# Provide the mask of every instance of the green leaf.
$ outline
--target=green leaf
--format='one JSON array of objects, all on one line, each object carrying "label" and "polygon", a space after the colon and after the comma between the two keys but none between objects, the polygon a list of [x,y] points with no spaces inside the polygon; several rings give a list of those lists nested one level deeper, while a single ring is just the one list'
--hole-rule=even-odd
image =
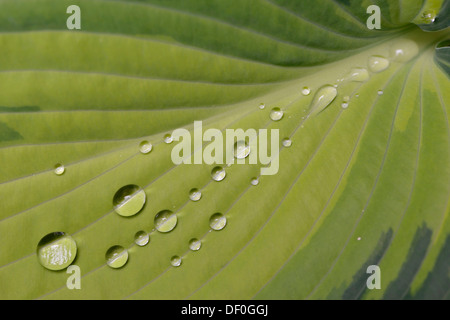
[{"label": "green leaf", "polygon": [[[450,177],[450,80],[448,46],[448,1],[258,0],[143,0],[139,1],[99,0],[4,0],[0,2],[0,177],[1,208],[0,213],[0,299],[449,299],[450,229],[449,209]],[[279,171],[274,175],[260,175],[262,164],[234,164],[226,168],[226,178],[218,183],[210,178],[215,164],[174,164],[170,158],[174,143],[164,144],[164,135],[183,127],[193,134],[195,120],[203,120],[203,129],[279,129],[280,139],[291,138],[292,146],[272,146],[271,153],[279,157]],[[40,240],[50,232],[66,232],[77,242],[77,256],[73,263],[81,269],[81,290],[66,288],[67,272],[46,270],[39,262],[35,251]],[[135,216],[122,217],[113,210],[113,198],[118,189],[132,183],[145,189],[146,206]],[[369,71],[365,81],[351,81],[350,72],[367,68],[370,57],[381,56],[389,60],[389,67],[379,72]],[[128,248],[129,260],[123,268],[113,269],[106,264],[105,253],[115,244]],[[166,233],[155,232],[154,216],[165,209],[177,213],[176,229]],[[66,30],[67,6],[76,4],[81,7],[81,30]],[[379,5],[382,13],[381,30],[369,30],[366,25],[368,5]],[[329,105],[314,104],[316,93],[325,86],[336,85],[337,95]],[[366,286],[369,265],[381,267],[381,290],[369,290]],[[417,20],[430,5],[440,14],[428,29]],[[210,230],[210,216],[220,212],[228,219],[224,230]],[[140,229],[150,233],[150,243],[142,247],[134,245],[134,236]],[[281,121],[270,120],[271,109],[276,107],[284,111]],[[195,187],[203,193],[199,201],[190,201],[188,192]],[[147,155],[139,151],[141,141],[149,141],[154,147]],[[188,250],[191,238],[202,239],[200,251]],[[183,257],[180,267],[171,267],[172,256]],[[56,164],[64,164],[64,175],[54,174]],[[395,59],[395,49],[404,49],[404,55]],[[310,95],[301,94],[304,87],[310,88]],[[250,184],[254,177],[259,177],[259,185]]]}]

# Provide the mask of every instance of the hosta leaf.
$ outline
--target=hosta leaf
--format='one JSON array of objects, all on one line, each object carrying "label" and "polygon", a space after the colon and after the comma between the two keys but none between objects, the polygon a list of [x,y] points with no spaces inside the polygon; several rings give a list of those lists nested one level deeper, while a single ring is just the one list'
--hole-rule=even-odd
[{"label": "hosta leaf", "polygon": [[[0,299],[449,299],[450,289],[449,267],[450,247],[449,196],[450,188],[450,94],[448,40],[448,1],[222,0],[125,1],[113,0],[2,0],[0,4],[0,187],[2,202],[0,213]],[[170,155],[177,142],[164,143],[165,135],[180,127],[194,134],[196,120],[202,121],[203,129],[279,129],[279,146],[270,146],[272,155],[279,155],[279,169],[276,175],[260,175],[262,163],[225,166],[226,178],[219,182],[210,179],[215,164],[174,164]],[[77,242],[77,255],[73,263],[81,269],[81,290],[67,288],[67,272],[46,270],[39,262],[36,251],[39,241],[50,232],[66,232]],[[144,209],[132,217],[119,216],[113,209],[113,196],[121,187],[134,184],[146,190]],[[104,257],[108,249],[116,244],[128,249],[129,261],[120,269],[109,268]],[[155,231],[155,214],[167,209],[177,214],[177,226],[167,234]],[[82,30],[66,30],[67,6],[76,4],[81,8]],[[367,6],[379,5],[382,16],[380,31],[367,29]],[[369,265],[381,267],[381,291],[366,288]],[[221,212],[228,220],[224,230],[211,231],[210,216]],[[337,91],[327,104],[315,104],[324,85]],[[134,244],[135,233],[142,230],[150,234],[150,242],[143,248]],[[434,22],[425,26],[420,17],[428,7],[439,13]],[[367,68],[374,58],[386,58],[390,65],[377,70]],[[141,141],[149,141],[154,148],[146,155],[139,151]],[[274,122],[270,117],[273,107],[283,111],[282,119]],[[199,251],[188,250],[192,238],[203,241]],[[201,191],[201,200],[191,201],[188,193],[195,188]],[[180,267],[170,265],[173,255],[183,258]],[[56,164],[64,165],[64,174],[55,174]],[[287,137],[293,145],[280,144]],[[301,93],[306,86],[311,94]],[[257,176],[259,184],[250,183]]]}]

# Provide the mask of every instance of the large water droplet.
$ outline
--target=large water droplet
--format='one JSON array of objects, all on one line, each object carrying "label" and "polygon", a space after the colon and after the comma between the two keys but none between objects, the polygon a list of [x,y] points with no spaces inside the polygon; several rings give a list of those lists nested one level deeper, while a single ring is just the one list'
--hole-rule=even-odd
[{"label": "large water droplet", "polygon": [[402,62],[406,62],[410,60],[416,56],[419,52],[419,50],[418,46],[414,41],[410,40],[402,39],[392,44],[390,50],[390,55],[395,61]]},{"label": "large water droplet", "polygon": [[113,201],[114,209],[119,215],[128,217],[137,214],[143,207],[145,203],[146,199],[146,195],[143,189],[136,185],[128,185],[119,189],[114,196]]},{"label": "large water droplet", "polygon": [[346,81],[363,82],[367,81],[369,78],[369,74],[366,68],[353,68],[345,78]]},{"label": "large water droplet", "polygon": [[147,141],[142,141],[140,144],[139,148],[141,153],[143,154],[147,154],[151,152],[152,150],[152,144]]},{"label": "large water droplet", "polygon": [[310,88],[305,86],[305,88],[304,86],[301,92],[302,92],[302,95],[307,96],[309,95],[311,91]]},{"label": "large water droplet", "polygon": [[321,112],[322,111],[331,104],[336,97],[337,95],[337,89],[331,85],[327,85],[320,88],[315,95],[311,105],[310,112],[311,115],[315,115]]},{"label": "large water droplet", "polygon": [[244,141],[237,141],[234,146],[234,157],[238,159],[245,159],[250,153],[250,146]]},{"label": "large water droplet", "polygon": [[154,224],[156,229],[160,232],[164,233],[172,231],[175,227],[177,223],[177,215],[171,211],[167,210],[164,210],[155,215]]},{"label": "large water droplet", "polygon": [[106,262],[108,266],[115,269],[123,267],[127,262],[128,260],[128,251],[124,247],[117,245],[108,249],[105,255]]},{"label": "large water droplet", "polygon": [[278,121],[281,120],[284,114],[282,110],[280,108],[276,107],[272,109],[270,115],[270,119],[274,121]]},{"label": "large water droplet", "polygon": [[54,171],[56,175],[61,175],[65,172],[65,168],[64,165],[57,163],[54,167]]},{"label": "large water droplet", "polygon": [[67,268],[74,260],[76,256],[77,251],[77,247],[76,243],[73,238],[69,235],[63,232],[53,232],[43,237],[39,242],[37,248],[37,254],[40,264],[46,268],[50,270],[61,270]]},{"label": "large water droplet", "polygon": [[201,191],[199,191],[199,190],[195,188],[190,190],[189,195],[190,200],[194,201],[198,201],[200,200],[202,195]]},{"label": "large water droplet", "polygon": [[181,265],[182,259],[178,256],[173,256],[171,259],[171,265],[175,267],[179,267]]},{"label": "large water droplet", "polygon": [[135,235],[135,244],[139,246],[143,246],[147,245],[150,239],[150,237],[148,233],[144,231],[138,231]]},{"label": "large water droplet", "polygon": [[202,244],[201,241],[195,238],[194,238],[190,240],[189,245],[190,250],[194,251],[198,251],[201,247]]},{"label": "large water droplet", "polygon": [[218,181],[218,182],[223,180],[224,179],[226,175],[226,171],[222,167],[218,166],[214,168],[213,167],[211,174],[213,180]]},{"label": "large water droplet", "polygon": [[210,219],[210,225],[211,229],[218,231],[223,229],[226,225],[227,221],[226,217],[220,213],[216,213],[212,215]]},{"label": "large water droplet", "polygon": [[371,72],[377,73],[385,70],[389,67],[390,63],[389,60],[381,56],[370,56],[368,60],[368,66]]}]

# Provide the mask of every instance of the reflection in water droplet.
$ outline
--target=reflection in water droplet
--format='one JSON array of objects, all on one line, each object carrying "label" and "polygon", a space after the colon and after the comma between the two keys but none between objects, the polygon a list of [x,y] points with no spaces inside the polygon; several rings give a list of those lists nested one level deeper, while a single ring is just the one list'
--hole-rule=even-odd
[{"label": "reflection in water droplet", "polygon": [[369,78],[369,74],[366,68],[352,68],[350,72],[345,78],[346,81],[363,82],[367,81]]},{"label": "reflection in water droplet", "polygon": [[171,134],[166,134],[164,137],[164,142],[167,144],[169,144],[173,142],[173,136],[172,138]]},{"label": "reflection in water droplet", "polygon": [[420,21],[424,24],[432,24],[435,20],[437,16],[436,11],[431,9],[432,10],[427,10],[423,12],[420,18]]},{"label": "reflection in water droplet", "polygon": [[238,159],[245,159],[250,153],[250,146],[244,141],[237,141],[234,146],[234,157]]},{"label": "reflection in water droplet", "polygon": [[190,250],[194,251],[198,251],[201,247],[202,244],[201,241],[195,238],[194,238],[190,240],[189,245]]},{"label": "reflection in water droplet", "polygon": [[172,231],[175,227],[177,223],[177,215],[171,211],[167,210],[163,210],[156,214],[154,221],[155,228],[160,232],[164,233]]},{"label": "reflection in water droplet", "polygon": [[265,104],[264,103],[260,103],[259,108],[260,109],[262,110],[265,109]]},{"label": "reflection in water droplet", "polygon": [[173,256],[171,259],[171,265],[175,267],[179,267],[181,265],[182,259],[178,256]]},{"label": "reflection in water droplet", "polygon": [[259,183],[259,179],[257,178],[253,178],[251,179],[251,183],[253,186],[257,186]]},{"label": "reflection in water droplet", "polygon": [[327,107],[333,102],[337,95],[337,89],[334,87],[330,85],[326,85],[326,86],[321,87],[317,92],[312,102],[310,110],[311,115],[315,115],[319,113]]},{"label": "reflection in water droplet", "polygon": [[311,91],[310,88],[305,86],[304,88],[303,86],[302,93],[304,96],[308,96],[309,95]]},{"label": "reflection in water droplet", "polygon": [[117,245],[116,246],[112,246],[106,253],[105,257],[107,265],[110,267],[115,269],[120,268],[124,266],[128,260],[128,251],[124,247]]},{"label": "reflection in water droplet", "polygon": [[135,244],[139,246],[143,246],[147,245],[150,239],[150,237],[148,233],[144,231],[138,231],[135,235]]},{"label": "reflection in water droplet", "polygon": [[137,214],[143,207],[145,203],[146,199],[146,195],[143,189],[136,185],[128,185],[119,189],[114,196],[113,201],[114,209],[119,215],[128,217]]},{"label": "reflection in water droplet", "polygon": [[414,41],[410,40],[403,39],[396,42],[391,45],[390,51],[390,55],[395,61],[402,62],[406,62],[410,60],[416,56],[419,52],[419,50],[418,46]]},{"label": "reflection in water droplet", "polygon": [[151,152],[152,150],[152,144],[147,141],[142,141],[140,144],[139,148],[141,153],[143,154],[147,154]]},{"label": "reflection in water droplet", "polygon": [[216,213],[212,215],[210,219],[210,225],[211,229],[218,231],[223,229],[226,225],[227,221],[226,217],[224,216],[220,213]]},{"label": "reflection in water droplet", "polygon": [[57,163],[54,167],[54,171],[56,175],[61,175],[65,172],[65,168],[64,165]]},{"label": "reflection in water droplet", "polygon": [[222,167],[218,166],[214,168],[213,169],[211,173],[212,179],[219,182],[220,181],[221,181],[225,178],[226,174],[225,170]]},{"label": "reflection in water droplet", "polygon": [[292,145],[292,141],[288,138],[286,138],[282,140],[282,145],[285,147],[290,147]]},{"label": "reflection in water droplet", "polygon": [[389,67],[390,63],[389,60],[383,57],[379,56],[370,56],[368,60],[368,66],[371,72],[377,73],[385,70]]},{"label": "reflection in water droplet", "polygon": [[37,254],[40,264],[46,268],[50,270],[62,270],[68,267],[74,260],[76,256],[77,250],[77,246],[75,240],[69,235],[63,232],[53,232],[43,237],[39,242],[37,246]]},{"label": "reflection in water droplet", "polygon": [[190,190],[189,195],[190,200],[194,201],[198,201],[200,200],[202,195],[201,191],[199,191],[199,190],[195,188]]},{"label": "reflection in water droplet", "polygon": [[284,114],[282,110],[280,108],[276,107],[272,109],[270,115],[270,119],[274,121],[278,121],[281,120]]}]

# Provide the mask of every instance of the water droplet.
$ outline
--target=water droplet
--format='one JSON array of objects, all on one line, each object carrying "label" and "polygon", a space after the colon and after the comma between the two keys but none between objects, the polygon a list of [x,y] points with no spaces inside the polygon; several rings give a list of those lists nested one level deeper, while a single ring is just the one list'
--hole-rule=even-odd
[{"label": "water droplet", "polygon": [[311,91],[310,88],[305,86],[305,88],[304,86],[301,92],[302,92],[302,95],[307,96],[309,95]]},{"label": "water droplet", "polygon": [[379,95],[383,95],[384,91],[383,93],[383,90],[378,90],[377,93]]},{"label": "water droplet", "polygon": [[224,216],[220,213],[216,213],[212,215],[210,219],[210,225],[211,229],[218,231],[223,229],[226,225],[227,221],[226,217]]},{"label": "water droplet", "polygon": [[435,10],[427,10],[423,12],[420,18],[420,21],[424,24],[432,24],[435,20],[437,15]]},{"label": "water droplet", "polygon": [[361,239],[361,237],[358,237],[357,240],[360,241]]},{"label": "water droplet", "polygon": [[198,201],[200,200],[202,195],[201,191],[199,191],[199,190],[195,188],[190,190],[189,195],[190,200],[194,201]]},{"label": "water droplet", "polygon": [[54,167],[54,171],[56,175],[61,175],[65,172],[65,168],[64,165],[57,163]]},{"label": "water droplet", "polygon": [[349,104],[347,102],[343,102],[341,105],[343,109],[349,108],[348,107]]},{"label": "water droplet", "polygon": [[147,141],[142,141],[140,144],[139,148],[141,153],[143,154],[147,154],[151,152],[152,150],[152,144]]},{"label": "water droplet", "polygon": [[259,183],[259,179],[255,177],[256,178],[252,178],[251,180],[251,184],[254,186],[257,186]]},{"label": "water droplet", "polygon": [[398,41],[393,44],[392,45],[390,49],[390,55],[395,61],[402,62],[406,62],[410,60],[416,56],[419,52],[419,50],[418,46],[414,41],[410,40],[403,39]]},{"label": "water droplet", "polygon": [[344,96],[343,98],[343,102],[349,102],[350,98],[350,96]]},{"label": "water droplet", "polygon": [[178,256],[173,256],[171,259],[171,265],[175,267],[179,267],[181,265],[182,259]]},{"label": "water droplet", "polygon": [[164,137],[164,142],[167,144],[169,144],[173,142],[173,138],[171,134],[166,134]]},{"label": "water droplet", "polygon": [[272,109],[270,115],[270,119],[274,121],[278,121],[281,120],[284,114],[282,110],[280,108],[276,107]]},{"label": "water droplet", "polygon": [[175,227],[177,223],[177,215],[171,211],[167,210],[164,210],[158,213],[157,213],[154,219],[154,224],[156,229],[160,232],[164,233],[172,231]]},{"label": "water droplet", "polygon": [[139,246],[143,246],[147,245],[150,239],[150,237],[148,233],[144,231],[138,231],[135,235],[135,244]]},{"label": "water droplet", "polygon": [[331,85],[327,85],[320,88],[314,97],[314,98],[311,105],[310,111],[311,115],[314,115],[319,113],[325,109],[327,107],[333,102],[337,95],[337,89]]},{"label": "water droplet", "polygon": [[219,182],[220,181],[221,181],[225,178],[226,174],[226,172],[222,167],[218,166],[214,168],[213,169],[211,173],[212,179]]},{"label": "water droplet", "polygon": [[46,268],[50,270],[62,270],[68,267],[74,260],[76,256],[77,250],[77,246],[75,240],[69,235],[63,232],[53,232],[43,237],[39,242],[37,246],[37,254],[40,264]]},{"label": "water droplet", "polygon": [[143,207],[145,203],[146,199],[146,195],[143,189],[136,185],[128,185],[119,189],[114,196],[113,201],[114,209],[119,215],[128,217],[137,214]]},{"label": "water droplet", "polygon": [[366,68],[352,68],[350,72],[345,78],[346,81],[363,82],[367,81],[369,78],[369,74]]},{"label": "water droplet", "polygon": [[286,138],[282,140],[282,144],[283,146],[288,148],[289,147],[292,145],[292,141],[288,138]]},{"label": "water droplet", "polygon": [[106,262],[108,266],[115,269],[123,267],[127,262],[128,260],[128,250],[123,247],[119,245],[115,245],[108,249],[105,255]]},{"label": "water droplet", "polygon": [[189,245],[190,250],[194,251],[198,251],[201,247],[202,244],[201,241],[195,238],[194,238],[190,240]]},{"label": "water droplet", "polygon": [[260,109],[262,110],[265,109],[265,104],[264,103],[260,103],[259,108]]},{"label": "water droplet", "polygon": [[381,56],[370,56],[368,60],[368,66],[371,72],[377,73],[385,70],[389,67],[390,63],[389,60]]},{"label": "water droplet", "polygon": [[245,159],[250,153],[250,146],[244,141],[237,141],[234,146],[234,157],[238,159]]}]

